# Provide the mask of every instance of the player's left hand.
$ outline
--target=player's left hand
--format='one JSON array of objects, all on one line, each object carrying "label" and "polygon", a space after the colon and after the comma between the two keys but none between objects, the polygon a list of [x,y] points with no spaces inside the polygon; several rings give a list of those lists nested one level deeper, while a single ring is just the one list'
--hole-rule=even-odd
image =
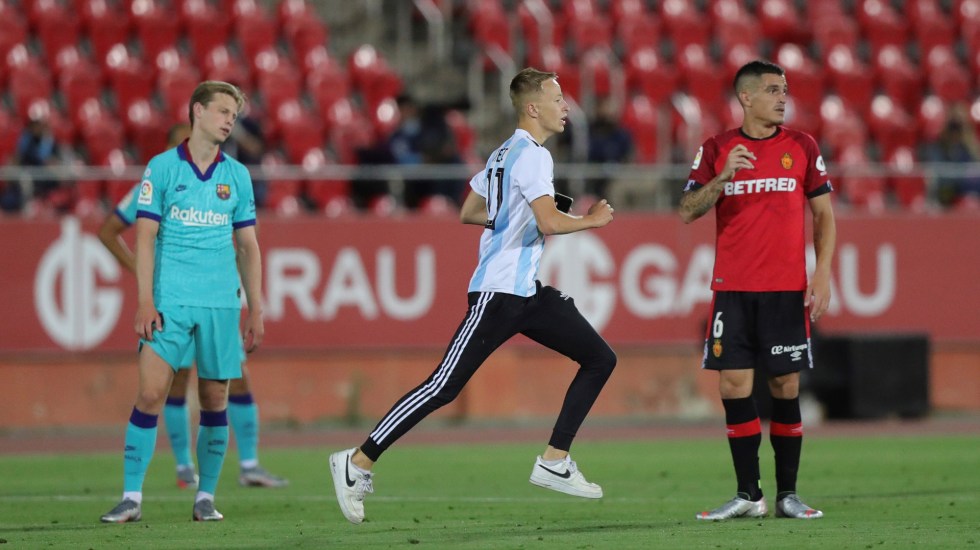
[{"label": "player's left hand", "polygon": [[263,341],[264,335],[264,321],[261,313],[250,313],[245,317],[243,331],[244,344],[246,352],[251,353],[257,349]]},{"label": "player's left hand", "polygon": [[815,322],[828,310],[830,303],[830,287],[829,276],[824,276],[816,272],[811,279],[804,296],[804,305],[809,308],[811,322]]}]

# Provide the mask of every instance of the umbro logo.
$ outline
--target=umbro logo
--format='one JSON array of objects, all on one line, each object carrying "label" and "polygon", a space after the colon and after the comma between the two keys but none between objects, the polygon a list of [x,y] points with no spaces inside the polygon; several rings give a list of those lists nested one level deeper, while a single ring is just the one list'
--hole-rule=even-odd
[{"label": "umbro logo", "polygon": [[556,476],[561,478],[566,479],[570,478],[571,474],[570,470],[566,470],[565,472],[561,473],[551,469],[539,463],[539,467],[552,474]]}]

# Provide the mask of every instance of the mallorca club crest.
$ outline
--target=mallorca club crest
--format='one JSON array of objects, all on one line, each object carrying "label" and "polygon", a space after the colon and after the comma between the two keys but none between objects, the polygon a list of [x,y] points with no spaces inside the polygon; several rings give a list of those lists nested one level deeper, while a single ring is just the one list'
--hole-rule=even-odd
[{"label": "mallorca club crest", "polygon": [[229,199],[231,195],[230,186],[229,184],[222,184],[218,183],[216,187],[216,191],[217,195],[220,199],[225,200]]},{"label": "mallorca club crest", "polygon": [[712,348],[713,355],[717,358],[721,357],[723,350],[722,345],[720,339],[715,339]]},{"label": "mallorca club crest", "polygon": [[787,170],[791,169],[793,165],[793,158],[789,153],[785,153],[781,158],[780,162],[783,168]]}]

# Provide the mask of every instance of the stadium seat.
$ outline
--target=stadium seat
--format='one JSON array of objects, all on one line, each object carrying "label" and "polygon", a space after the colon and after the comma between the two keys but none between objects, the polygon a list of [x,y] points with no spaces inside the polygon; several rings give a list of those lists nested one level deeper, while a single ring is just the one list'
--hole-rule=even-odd
[{"label": "stadium seat", "polygon": [[391,135],[397,128],[401,120],[401,113],[396,100],[393,96],[379,102],[375,108],[369,114],[377,143],[386,143]]},{"label": "stadium seat", "polygon": [[935,46],[942,46],[953,47],[957,38],[951,17],[943,11],[936,0],[910,0],[905,11],[910,15],[912,32],[922,58]]},{"label": "stadium seat", "polygon": [[321,112],[325,112],[332,107],[334,103],[349,96],[351,92],[349,78],[346,70],[333,60],[328,60],[314,68],[310,69],[306,76],[306,90]]},{"label": "stadium seat", "polygon": [[[26,21],[19,11],[7,4],[2,4],[2,9],[0,9],[0,60],[5,59],[8,53],[16,45],[26,43],[28,36],[28,27]],[[3,71],[0,71],[0,85],[3,85]]]},{"label": "stadium seat", "polygon": [[[502,32],[502,29],[509,29],[509,21],[501,3],[497,0],[477,0],[469,9],[467,26],[474,42],[478,45],[479,49],[484,52],[492,48],[496,48],[512,58],[514,57],[513,46],[509,32]],[[484,67],[489,68],[492,66],[488,59]]]},{"label": "stadium seat", "polygon": [[851,108],[838,96],[830,95],[825,98],[820,107],[821,132],[822,140],[828,145],[835,156],[850,148],[864,148],[867,144],[867,129],[858,114]]},{"label": "stadium seat", "polygon": [[5,107],[0,104],[0,164],[7,164],[16,150],[16,146],[22,129],[22,119],[13,114]]},{"label": "stadium seat", "polygon": [[617,62],[615,54],[608,48],[595,47],[584,53],[579,62],[580,74],[582,78],[583,94],[590,93],[592,98],[582,98],[590,100],[599,97],[607,97],[613,92],[614,80],[618,85],[616,90],[622,90],[622,72]]},{"label": "stadium seat", "polygon": [[251,89],[253,84],[252,69],[251,63],[245,63],[222,44],[214,48],[205,56],[200,68],[205,78],[211,80],[219,80],[232,83],[247,90]]},{"label": "stadium seat", "polygon": [[949,108],[946,102],[941,98],[935,95],[929,95],[924,98],[917,111],[918,119],[918,123],[921,129],[922,140],[926,142],[931,142],[936,140],[946,125],[949,114]]},{"label": "stadium seat", "polygon": [[128,42],[132,28],[131,21],[126,12],[115,3],[108,0],[90,0],[83,4],[81,11],[83,26],[88,39],[93,57],[101,64],[105,59],[112,47],[118,44]]},{"label": "stadium seat", "polygon": [[527,0],[520,3],[517,10],[519,27],[524,47],[525,57],[525,64],[529,66],[541,66],[541,52],[546,48],[552,48],[565,42],[565,28],[564,19],[560,20],[553,15],[544,0]]},{"label": "stadium seat", "polygon": [[634,51],[644,48],[659,49],[661,38],[661,26],[658,19],[648,13],[637,13],[621,20],[616,26],[615,34],[619,41],[621,49],[625,56],[631,55]]},{"label": "stadium seat", "polygon": [[347,99],[335,103],[326,114],[326,124],[329,142],[341,164],[357,164],[357,150],[374,145],[374,137],[370,120]]},{"label": "stadium seat", "polygon": [[918,132],[917,121],[906,112],[892,97],[885,95],[878,95],[872,101],[868,122],[868,126],[871,136],[882,152],[882,158],[890,157],[896,149],[904,147],[913,148],[918,144]]},{"label": "stadium seat", "polygon": [[161,72],[158,81],[158,89],[163,106],[165,118],[170,125],[188,121],[189,101],[194,90],[201,80],[196,68],[188,66],[181,66],[173,70]]},{"label": "stadium seat", "polygon": [[725,94],[730,88],[731,83],[716,62],[712,60],[705,46],[699,43],[693,43],[686,46],[679,54],[677,61],[681,82],[689,94],[698,100],[701,105],[717,107],[721,104]]},{"label": "stadium seat", "polygon": [[709,12],[712,20],[713,33],[720,49],[724,52],[737,45],[746,45],[754,48],[761,34],[761,27],[753,14],[743,7],[743,3],[737,0],[716,0],[711,3]]},{"label": "stadium seat", "polygon": [[79,120],[79,111],[84,103],[92,98],[101,101],[103,90],[103,84],[101,70],[93,64],[84,62],[62,68],[58,77],[58,86],[68,117],[77,124]]},{"label": "stadium seat", "polygon": [[884,47],[888,45],[903,46],[909,41],[909,29],[907,21],[894,8],[888,0],[859,0],[856,12],[856,17],[863,34],[867,38],[873,56]]},{"label": "stadium seat", "polygon": [[133,56],[123,44],[117,44],[110,51],[106,58],[104,68],[109,85],[115,96],[116,101],[120,113],[125,113],[132,103],[150,97],[155,87],[154,74],[152,68],[147,66],[140,58]]},{"label": "stadium seat", "polygon": [[153,60],[163,50],[175,46],[181,31],[179,17],[175,17],[168,7],[163,4],[158,4],[153,0],[132,0],[130,7],[130,14],[144,59]]},{"label": "stadium seat", "polygon": [[809,33],[792,0],[763,0],[757,3],[757,16],[762,35],[777,46],[788,43],[801,43],[809,38]]},{"label": "stadium seat", "polygon": [[661,157],[659,149],[661,131],[659,123],[660,117],[658,113],[661,108],[645,95],[639,94],[634,96],[626,103],[623,113],[621,124],[628,130],[632,137],[634,145],[634,161],[643,164],[654,163],[665,159]]},{"label": "stadium seat", "polygon": [[373,109],[384,99],[397,96],[402,91],[402,80],[372,45],[363,45],[352,53],[348,67],[352,83],[364,100],[364,104],[367,109]]},{"label": "stadium seat", "polygon": [[689,45],[695,44],[704,46],[710,43],[710,20],[701,13],[694,2],[690,0],[664,0],[660,5],[660,16],[664,24],[665,31],[672,43],[675,54],[682,51]]},{"label": "stadium seat", "polygon": [[855,51],[843,45],[837,45],[829,53],[827,57],[828,79],[836,94],[851,108],[864,115],[870,106],[871,99],[874,93],[874,76],[872,71],[860,60]]},{"label": "stadium seat", "polygon": [[675,70],[663,60],[656,49],[650,46],[644,46],[630,51],[625,64],[626,85],[628,93],[642,93],[651,101],[656,104],[668,101],[671,95],[675,91],[677,83],[677,75]]},{"label": "stadium seat", "polygon": [[300,165],[310,149],[322,149],[324,145],[324,129],[323,122],[311,113],[296,100],[291,100],[282,104],[276,112],[277,125],[279,129],[279,135],[287,160],[292,164]]},{"label": "stadium seat", "polygon": [[969,101],[973,87],[967,70],[960,62],[953,49],[941,46],[937,46],[930,50],[923,64],[929,86],[932,92],[948,102]]},{"label": "stadium seat", "polygon": [[252,63],[259,52],[274,48],[278,39],[279,29],[274,21],[263,9],[240,14],[234,24],[234,33],[245,59]]},{"label": "stadium seat", "polygon": [[804,49],[797,44],[785,43],[778,48],[775,55],[775,61],[786,70],[787,81],[790,91],[790,96],[794,101],[797,107],[803,108],[812,113],[818,111],[824,95],[825,85],[824,75],[821,67],[812,59],[808,57]]},{"label": "stadium seat", "polygon": [[541,70],[557,73],[564,97],[578,101],[582,99],[582,95],[581,74],[577,65],[569,61],[558,47],[549,46],[543,49],[541,53]]},{"label": "stadium seat", "polygon": [[[350,198],[351,182],[341,179],[313,179],[305,182],[304,195],[317,211],[329,217],[335,217],[353,212],[353,204]],[[313,172],[332,163],[322,149],[316,149],[309,152],[303,163],[303,168],[308,172]]]},{"label": "stadium seat", "polygon": [[145,164],[155,155],[165,150],[167,143],[167,135],[170,125],[163,114],[159,111],[146,99],[140,99],[132,102],[124,113],[123,124],[129,140],[138,154],[138,161]]},{"label": "stadium seat", "polygon": [[303,59],[313,48],[326,45],[328,40],[328,33],[327,28],[315,13],[311,13],[306,16],[289,19],[283,23],[282,31],[295,59]]},{"label": "stadium seat", "polygon": [[923,95],[923,77],[918,68],[905,54],[903,48],[891,44],[880,49],[874,60],[875,73],[885,93],[901,105],[903,109],[910,111],[916,108],[921,102]]},{"label": "stadium seat", "polygon": [[57,54],[61,49],[67,46],[72,46],[78,43],[80,32],[80,20],[56,0],[36,0],[32,5],[32,12],[36,31],[35,34],[44,50],[44,57],[50,65],[53,65]]},{"label": "stadium seat", "polygon": [[580,58],[587,52],[595,48],[606,48],[612,43],[612,24],[602,13],[592,13],[583,13],[577,16],[568,18],[567,23],[569,45],[575,57]]},{"label": "stadium seat", "polygon": [[445,120],[451,131],[458,150],[464,163],[470,165],[478,165],[483,161],[477,155],[476,149],[477,137],[476,131],[467,119],[466,115],[461,111],[457,109],[448,109],[445,114]]},{"label": "stadium seat", "polygon": [[860,36],[860,31],[856,22],[848,16],[843,14],[836,18],[822,17],[814,20],[812,24],[814,43],[820,52],[820,57],[826,61],[832,51],[838,46],[843,46],[852,51],[858,47]]},{"label": "stadium seat", "polygon": [[[614,27],[618,28],[623,23],[631,20],[648,18],[651,14],[647,7],[645,0],[609,0],[609,13]],[[657,20],[654,18],[650,17],[650,19]]]},{"label": "stadium seat", "polygon": [[36,99],[50,97],[53,91],[51,77],[41,64],[29,64],[11,68],[8,77],[8,86],[11,99],[16,113],[22,117],[27,117],[30,104]]},{"label": "stadium seat", "polygon": [[288,62],[281,62],[257,73],[257,89],[261,96],[263,104],[267,112],[276,113],[282,105],[290,101],[298,100],[302,92],[302,80],[298,69]]},{"label": "stadium seat", "polygon": [[[837,158],[838,170],[843,174],[837,178],[837,185],[842,196],[854,208],[875,214],[879,214],[885,211],[885,194],[887,183],[883,176],[859,174],[870,162],[863,147],[851,146],[844,149]],[[848,174],[848,170],[853,170],[859,172],[856,174]]]},{"label": "stadium seat", "polygon": [[726,84],[726,91],[732,90],[732,83],[739,68],[747,63],[761,58],[762,56],[759,49],[755,43],[739,43],[728,48],[724,48],[721,62],[722,74],[722,78]]},{"label": "stadium seat", "polygon": [[104,165],[109,159],[112,151],[123,149],[125,145],[125,137],[122,123],[108,112],[100,109],[96,103],[84,120],[84,124],[79,125],[80,141],[85,150],[88,162],[92,165]]},{"label": "stadium seat", "polygon": [[923,212],[926,208],[927,183],[923,172],[916,162],[915,147],[898,147],[889,154],[885,160],[890,169],[896,172],[889,177],[888,184],[898,203],[902,207],[913,212]]},{"label": "stadium seat", "polygon": [[211,51],[218,46],[228,43],[231,32],[231,17],[227,12],[216,8],[205,0],[184,0],[180,12],[186,35],[191,51],[197,56],[202,56]]}]

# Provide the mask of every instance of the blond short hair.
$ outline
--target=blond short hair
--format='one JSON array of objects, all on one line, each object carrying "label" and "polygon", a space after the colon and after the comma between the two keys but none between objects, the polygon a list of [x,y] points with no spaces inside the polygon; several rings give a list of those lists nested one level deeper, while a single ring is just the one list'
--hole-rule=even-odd
[{"label": "blond short hair", "polygon": [[189,105],[189,121],[193,126],[194,120],[193,106],[197,103],[207,106],[214,98],[215,94],[225,94],[235,99],[240,114],[244,106],[247,98],[244,92],[236,86],[227,82],[210,80],[199,83],[192,94]]},{"label": "blond short hair", "polygon": [[557,78],[556,72],[545,72],[529,67],[520,71],[512,80],[510,84],[510,97],[513,105],[519,113],[527,100],[527,96],[543,91],[543,82]]}]

